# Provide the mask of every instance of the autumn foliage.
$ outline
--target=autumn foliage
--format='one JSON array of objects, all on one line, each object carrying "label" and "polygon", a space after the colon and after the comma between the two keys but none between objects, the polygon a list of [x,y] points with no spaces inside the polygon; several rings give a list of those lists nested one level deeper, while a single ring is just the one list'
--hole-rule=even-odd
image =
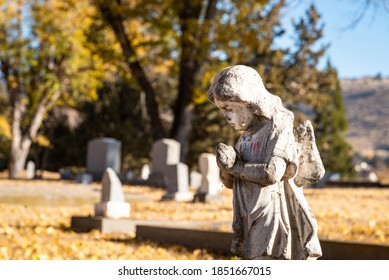
[{"label": "autumn foliage", "polygon": [[[221,255],[202,249],[187,249],[177,245],[169,246],[146,241],[137,241],[134,234],[103,234],[97,230],[87,233],[74,232],[70,228],[70,220],[72,216],[92,215],[93,205],[99,198],[100,185],[83,186],[72,184],[64,186],[63,183],[49,183],[42,181],[33,184],[26,182],[3,181],[0,187],[2,194],[0,201],[0,259],[216,259],[231,258],[231,256]],[[342,240],[389,245],[389,189],[367,189],[363,188],[353,189],[327,188],[329,189],[304,189],[305,193],[319,224],[319,235],[321,239]],[[187,220],[194,221],[208,221],[211,228],[211,223],[216,221],[221,223],[219,230],[229,231],[232,218],[231,191],[223,189],[223,201],[218,203],[183,203],[171,201],[160,202],[164,190],[137,186],[124,186],[125,194],[132,207],[131,219],[140,219],[179,221]],[[8,191],[13,188],[12,196]]]}]

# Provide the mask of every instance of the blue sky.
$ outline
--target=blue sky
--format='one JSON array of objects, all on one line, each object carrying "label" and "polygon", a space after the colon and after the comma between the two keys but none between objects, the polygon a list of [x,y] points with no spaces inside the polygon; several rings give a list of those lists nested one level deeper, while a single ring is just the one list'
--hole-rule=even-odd
[{"label": "blue sky", "polygon": [[360,13],[363,7],[364,0],[297,0],[295,4],[290,7],[285,11],[286,19],[289,23],[291,17],[297,19],[310,5],[313,2],[319,12],[322,16],[322,21],[325,25],[323,43],[330,43],[330,47],[327,52],[332,64],[336,67],[341,78],[354,78],[366,76],[374,76],[379,73],[386,77],[389,77],[389,11],[384,10],[382,6],[376,9],[370,7],[360,21],[354,27],[350,27]]}]

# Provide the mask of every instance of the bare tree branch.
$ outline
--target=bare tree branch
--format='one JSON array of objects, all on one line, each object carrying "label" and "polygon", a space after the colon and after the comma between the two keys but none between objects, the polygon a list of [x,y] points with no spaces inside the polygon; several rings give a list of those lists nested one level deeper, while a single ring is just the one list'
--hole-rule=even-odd
[{"label": "bare tree branch", "polygon": [[373,10],[372,13],[371,19],[374,20],[376,15],[380,10],[381,8],[385,10],[387,12],[389,12],[389,1],[387,0],[360,0],[359,3],[360,4],[355,17],[349,25],[344,28],[345,29],[351,28],[355,28],[367,15],[370,10]]}]

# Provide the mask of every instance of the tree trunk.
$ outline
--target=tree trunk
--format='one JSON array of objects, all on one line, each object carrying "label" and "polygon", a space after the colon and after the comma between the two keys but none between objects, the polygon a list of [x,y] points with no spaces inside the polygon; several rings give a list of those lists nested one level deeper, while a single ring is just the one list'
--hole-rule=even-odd
[{"label": "tree trunk", "polygon": [[181,154],[180,158],[182,162],[186,162],[187,147],[189,143],[189,135],[191,130],[192,124],[193,115],[194,107],[191,100],[193,95],[195,79],[194,76],[196,74],[188,62],[189,58],[183,56],[182,54],[180,69],[179,86],[178,91],[178,95],[174,109],[174,119],[170,137],[176,140],[181,143]]},{"label": "tree trunk", "polygon": [[[174,119],[171,131],[170,136],[181,143],[181,161],[185,162],[190,132],[192,127],[192,123],[194,108],[192,101],[194,91],[197,86],[208,52],[208,48],[209,42],[206,40],[210,34],[211,26],[211,21],[215,18],[217,0],[210,0],[205,2],[199,1],[185,0],[179,12],[180,25],[181,29],[181,49],[179,82],[178,95],[174,109]],[[123,26],[124,19],[119,12],[120,1],[115,2],[103,1],[96,1],[99,9],[103,17],[113,30],[120,45],[132,74],[136,78],[139,85],[145,93],[146,97],[146,104],[152,127],[154,140],[164,137],[165,133],[159,117],[158,108],[158,104],[155,98],[156,93],[138,60],[134,49]],[[207,6],[203,9],[204,2]]]},{"label": "tree trunk", "polygon": [[[137,58],[136,51],[134,50],[123,25],[124,20],[120,14],[113,11],[113,9],[119,10],[118,7],[110,6],[115,4],[108,1],[97,1],[98,6],[102,15],[105,20],[111,27],[116,37],[119,42],[127,64],[132,74],[137,81],[140,88],[144,91],[146,98],[146,103],[148,115],[149,115],[152,129],[153,140],[155,141],[164,137],[165,137],[165,132],[159,115],[158,104],[155,97],[156,95],[155,91],[152,85]],[[120,5],[120,1],[119,3],[115,5]]]},{"label": "tree trunk", "polygon": [[9,167],[9,178],[12,179],[20,179],[25,166],[31,145],[31,140],[26,138],[22,139],[13,137],[11,147],[12,145]]},{"label": "tree trunk", "polygon": [[[207,2],[204,17],[204,22],[200,23],[202,9],[202,5],[201,1],[185,1],[185,4],[179,15],[181,24],[181,50],[178,95],[174,110],[174,120],[170,136],[181,143],[181,161],[185,163],[188,149],[190,133],[192,128],[192,122],[194,111],[194,105],[192,100],[196,87],[200,84],[199,81],[204,69],[204,65],[208,54],[209,34],[212,25],[211,22],[214,18],[216,13],[216,6],[217,0],[211,0]],[[194,22],[198,22],[194,26]]]},{"label": "tree trunk", "polygon": [[23,113],[25,109],[24,104],[17,99],[15,94],[10,96],[15,98],[11,99],[12,113],[12,117],[11,132],[12,134],[11,149],[9,167],[9,179],[17,179],[21,177],[21,172],[23,171],[26,159],[26,157],[22,148],[22,141],[23,135],[22,137],[21,121]]},{"label": "tree trunk", "polygon": [[173,138],[179,142],[180,142],[181,146],[180,161],[182,162],[186,162],[186,160],[188,149],[189,143],[190,133],[192,129],[192,122],[195,108],[193,104],[191,104],[186,106],[182,112],[182,117],[180,118],[180,122],[177,127],[178,127],[176,134],[171,138]]},{"label": "tree trunk", "polygon": [[46,95],[39,103],[29,125],[23,133],[21,124],[22,117],[25,111],[25,104],[18,100],[13,101],[12,116],[12,132],[11,153],[9,167],[9,179],[16,179],[20,178],[26,162],[32,142],[35,138],[42,123],[45,112],[51,108],[60,95],[60,91],[56,91],[50,98]]}]

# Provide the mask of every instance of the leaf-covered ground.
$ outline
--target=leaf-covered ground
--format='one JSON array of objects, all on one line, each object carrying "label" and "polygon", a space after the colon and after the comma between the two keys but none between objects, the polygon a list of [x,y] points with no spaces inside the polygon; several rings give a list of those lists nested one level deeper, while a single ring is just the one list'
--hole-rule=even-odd
[{"label": "leaf-covered ground", "polygon": [[[84,216],[93,214],[93,204],[99,200],[100,185],[85,186],[60,182],[34,181],[13,181],[0,180],[0,259],[219,259],[228,257],[199,249],[191,250],[178,246],[166,246],[146,241],[138,242],[133,234],[103,234],[97,231],[86,233],[78,233],[70,230],[70,220],[72,216]],[[325,239],[362,241],[389,245],[389,189],[331,189],[304,189],[306,196],[318,220],[320,237]],[[163,190],[137,186],[124,186],[126,198],[131,204],[131,218],[139,219],[179,221],[183,220],[217,222],[225,222],[225,226],[219,228],[229,232],[232,218],[231,192],[224,189],[222,202],[212,203],[183,203],[171,201],[161,202]]]},{"label": "leaf-covered ground", "polygon": [[333,240],[344,240],[365,242],[389,245],[389,189],[378,189],[358,188],[352,189],[346,188],[342,189],[338,188],[328,188],[326,189],[306,189],[305,194],[318,221],[319,227],[319,237]]}]

